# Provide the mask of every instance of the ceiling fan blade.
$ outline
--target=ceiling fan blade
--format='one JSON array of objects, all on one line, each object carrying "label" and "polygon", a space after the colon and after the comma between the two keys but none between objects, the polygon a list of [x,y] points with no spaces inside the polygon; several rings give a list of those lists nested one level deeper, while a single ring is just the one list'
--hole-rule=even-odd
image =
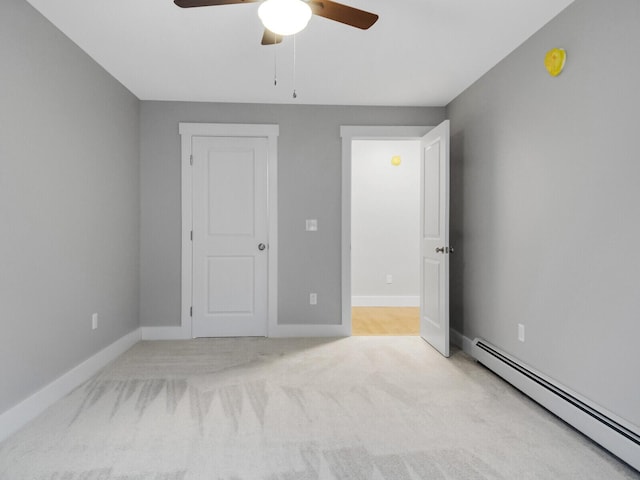
[{"label": "ceiling fan blade", "polygon": [[200,7],[207,6],[215,6],[236,4],[247,3],[255,3],[261,0],[174,0],[174,3],[178,6],[182,8]]},{"label": "ceiling fan blade", "polygon": [[329,0],[310,0],[309,5],[314,14],[323,17],[348,25],[365,30],[369,28],[378,20],[379,16],[375,14]]},{"label": "ceiling fan blade", "polygon": [[261,43],[263,45],[273,45],[278,44],[282,42],[283,38],[281,35],[278,35],[265,28]]}]

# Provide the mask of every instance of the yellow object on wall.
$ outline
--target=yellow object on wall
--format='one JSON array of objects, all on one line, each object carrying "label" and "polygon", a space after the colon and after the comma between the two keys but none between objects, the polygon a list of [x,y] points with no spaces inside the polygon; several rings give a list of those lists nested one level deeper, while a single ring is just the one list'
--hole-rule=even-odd
[{"label": "yellow object on wall", "polygon": [[399,166],[401,163],[401,157],[397,155],[395,156],[393,156],[391,160],[391,164],[394,166]]},{"label": "yellow object on wall", "polygon": [[547,51],[545,58],[544,63],[551,76],[558,76],[562,71],[564,67],[566,60],[566,51],[561,48],[555,48]]}]

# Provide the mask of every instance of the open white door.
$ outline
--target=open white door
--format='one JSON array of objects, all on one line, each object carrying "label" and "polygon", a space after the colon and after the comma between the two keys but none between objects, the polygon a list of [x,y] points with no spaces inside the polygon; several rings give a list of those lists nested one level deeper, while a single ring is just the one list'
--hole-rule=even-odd
[{"label": "open white door", "polygon": [[421,268],[420,334],[423,338],[447,358],[449,354],[449,232],[449,185],[450,165],[449,161],[450,123],[446,120],[424,136],[421,142],[421,179],[422,187],[421,212]]}]

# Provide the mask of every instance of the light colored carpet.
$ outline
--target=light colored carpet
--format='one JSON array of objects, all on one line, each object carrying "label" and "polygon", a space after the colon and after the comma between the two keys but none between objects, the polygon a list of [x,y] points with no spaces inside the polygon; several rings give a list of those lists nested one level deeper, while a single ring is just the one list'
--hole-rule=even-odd
[{"label": "light colored carpet", "polygon": [[141,342],[106,369],[46,411],[43,415],[0,445],[0,477],[4,480],[283,480],[556,479],[640,479],[640,474],[622,463],[458,351],[450,360],[444,359],[418,337],[353,337],[339,340],[297,339],[205,339],[189,341]]}]

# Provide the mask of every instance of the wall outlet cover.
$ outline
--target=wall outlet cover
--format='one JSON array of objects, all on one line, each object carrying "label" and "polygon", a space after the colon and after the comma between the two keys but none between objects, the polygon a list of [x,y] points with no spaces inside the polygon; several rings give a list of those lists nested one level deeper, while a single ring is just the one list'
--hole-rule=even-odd
[{"label": "wall outlet cover", "polygon": [[520,342],[524,342],[525,340],[525,326],[522,324],[518,324],[518,339]]}]

